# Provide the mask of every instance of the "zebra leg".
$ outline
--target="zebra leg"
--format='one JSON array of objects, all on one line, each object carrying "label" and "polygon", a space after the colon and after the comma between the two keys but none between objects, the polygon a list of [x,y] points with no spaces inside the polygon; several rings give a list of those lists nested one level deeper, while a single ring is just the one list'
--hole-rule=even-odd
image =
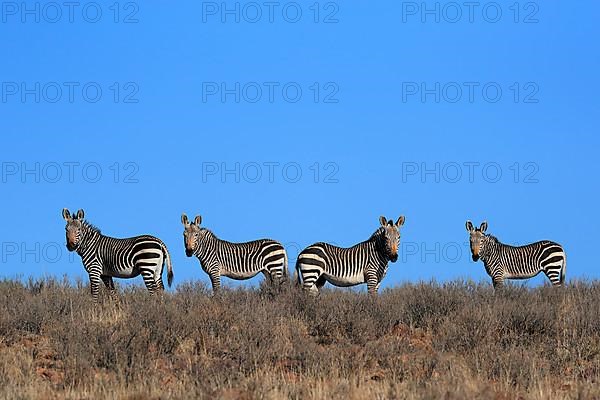
[{"label": "zebra leg", "polygon": [[326,283],[326,279],[323,275],[323,270],[317,266],[311,265],[306,265],[304,269],[302,264],[298,270],[299,276],[301,275],[302,287],[304,291],[308,292],[312,295],[316,295],[319,293],[319,289]]},{"label": "zebra leg", "polygon": [[303,289],[309,293],[310,295],[315,296],[319,294],[321,288],[325,285],[326,281],[326,280],[322,275],[317,279],[312,281],[310,280],[305,280],[303,285]]},{"label": "zebra leg", "polygon": [[215,295],[219,294],[221,289],[220,274],[212,274],[210,275],[211,285],[212,283],[213,294]]},{"label": "zebra leg", "polygon": [[141,274],[145,284],[147,288],[151,295],[154,295],[157,290],[157,286],[156,282],[154,278],[154,271],[150,269],[142,268],[141,269]]},{"label": "zebra leg", "polygon": [[90,272],[89,276],[91,292],[94,303],[97,303],[99,300],[99,291],[100,287],[101,277],[100,273],[96,272]]},{"label": "zebra leg", "polygon": [[114,282],[111,276],[103,275],[101,275],[101,279],[107,289],[111,291],[115,290]]},{"label": "zebra leg", "polygon": [[103,275],[101,275],[101,279],[107,289],[108,289],[110,296],[114,298],[116,296],[116,292],[113,279],[111,276]]},{"label": "zebra leg", "polygon": [[307,288],[303,288],[312,296],[316,296],[320,293],[320,289],[325,285],[327,281],[325,277],[322,274],[314,283],[314,284]]},{"label": "zebra leg", "polygon": [[324,286],[327,281],[326,280],[324,276],[321,276],[315,283],[315,287],[319,290]]},{"label": "zebra leg", "polygon": [[556,269],[545,269],[547,270],[543,270],[544,274],[548,277],[553,286],[562,286],[561,277],[561,271]]},{"label": "zebra leg", "polygon": [[162,278],[163,277],[158,277],[158,279],[156,281],[156,285],[158,290],[160,291],[164,291],[164,284]]},{"label": "zebra leg", "polygon": [[379,285],[379,281],[376,275],[377,274],[368,274],[366,277],[368,293],[371,295],[377,295],[377,293]]},{"label": "zebra leg", "polygon": [[504,286],[504,279],[500,277],[494,277],[493,280],[493,286],[495,290],[501,290]]},{"label": "zebra leg", "polygon": [[266,280],[268,280],[270,285],[273,285],[274,279],[270,272],[266,270],[263,270],[262,273],[264,276]]},{"label": "zebra leg", "polygon": [[282,270],[278,268],[274,268],[269,270],[268,271],[268,272],[264,274],[269,278],[271,285],[276,284],[280,286],[281,285],[285,282],[285,276]]},{"label": "zebra leg", "polygon": [[162,292],[164,291],[164,284],[162,279],[163,267],[160,267],[163,265],[164,261],[162,260],[160,261],[159,262],[159,268],[157,268],[154,275],[154,279],[157,290],[158,290]]}]

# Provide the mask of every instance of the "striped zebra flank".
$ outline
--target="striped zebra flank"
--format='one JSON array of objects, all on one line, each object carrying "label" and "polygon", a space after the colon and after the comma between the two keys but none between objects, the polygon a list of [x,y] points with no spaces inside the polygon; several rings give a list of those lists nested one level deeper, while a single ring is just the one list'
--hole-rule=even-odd
[{"label": "striped zebra flank", "polygon": [[72,215],[65,207],[63,211],[63,217],[66,222],[66,246],[69,251],[74,251],[80,255],[85,269],[89,276],[92,296],[94,301],[98,300],[100,284],[101,280],[112,294],[115,290],[113,278],[133,278],[141,275],[148,290],[152,293],[164,290],[162,275],[164,263],[167,267],[168,286],[172,286],[173,274],[171,259],[166,246],[160,239],[147,235],[121,239],[103,235],[98,228],[84,220],[84,211],[80,210]]},{"label": "striped zebra flank", "polygon": [[398,258],[398,250],[400,238],[400,228],[405,222],[405,216],[399,217],[396,223],[381,216],[380,221],[380,227],[372,234],[370,238],[349,248],[343,248],[321,242],[313,244],[302,251],[298,256],[296,266],[297,282],[307,291],[315,296],[327,281],[335,286],[344,287],[353,286],[366,283],[369,294],[376,294],[388,268],[388,261],[396,262]]},{"label": "striped zebra flank", "polygon": [[202,221],[201,215],[196,216],[193,222],[189,221],[186,214],[182,214],[181,221],[184,226],[184,240],[185,252],[188,257],[196,256],[200,262],[201,268],[209,275],[214,293],[219,293],[221,286],[221,277],[227,277],[236,280],[244,280],[249,279],[262,272],[271,284],[280,284],[287,280],[288,274],[288,263],[287,254],[282,244],[274,240],[268,239],[261,239],[243,243],[234,243],[219,239],[212,231],[200,226]]},{"label": "striped zebra flank", "polygon": [[470,235],[470,245],[473,261],[483,260],[486,271],[491,278],[495,288],[502,287],[505,279],[526,279],[531,278],[543,272],[554,286],[561,286],[565,283],[566,269],[566,253],[561,245],[552,241],[545,240],[522,246],[513,246],[501,243],[496,237],[486,233],[487,227],[487,222],[483,222],[479,228],[475,228],[471,221],[467,221],[466,228]]}]

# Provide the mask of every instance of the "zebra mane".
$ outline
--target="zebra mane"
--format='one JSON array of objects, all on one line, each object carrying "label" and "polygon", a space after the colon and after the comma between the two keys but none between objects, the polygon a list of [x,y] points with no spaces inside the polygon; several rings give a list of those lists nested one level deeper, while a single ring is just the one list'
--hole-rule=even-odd
[{"label": "zebra mane", "polygon": [[499,239],[496,237],[490,234],[487,234],[486,236],[488,240],[489,241],[495,243],[500,243]]},{"label": "zebra mane", "polygon": [[200,232],[203,232],[204,234],[214,238],[218,238],[210,229],[203,227],[201,227],[200,230]]},{"label": "zebra mane", "polygon": [[101,234],[101,230],[99,228],[92,224],[87,221],[84,220],[82,223],[84,227],[85,227],[97,233]]},{"label": "zebra mane", "polygon": [[507,246],[506,245],[500,242],[498,238],[490,234],[486,234],[485,236],[486,240],[486,248],[489,249],[498,247],[499,245],[503,246]]},{"label": "zebra mane", "polygon": [[381,236],[384,231],[384,227],[379,227],[371,236],[369,240],[374,239]]}]

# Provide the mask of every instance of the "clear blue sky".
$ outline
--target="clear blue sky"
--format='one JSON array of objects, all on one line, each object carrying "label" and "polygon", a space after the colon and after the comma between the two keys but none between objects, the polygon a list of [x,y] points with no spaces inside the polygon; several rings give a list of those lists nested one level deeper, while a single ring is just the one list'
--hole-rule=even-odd
[{"label": "clear blue sky", "polygon": [[[79,258],[70,257],[65,250],[62,208],[84,208],[88,219],[109,235],[124,237],[148,233],[163,238],[172,253],[176,281],[208,280],[195,259],[185,258],[180,214],[202,215],[206,226],[222,238],[236,242],[271,236],[289,247],[291,268],[299,249],[319,240],[347,246],[366,239],[376,229],[379,215],[406,216],[399,262],[391,265],[384,287],[417,280],[488,279],[481,263],[474,264],[467,253],[465,220],[489,221],[489,231],[507,243],[519,244],[548,238],[564,244],[568,255],[567,278],[599,277],[596,258],[598,214],[598,77],[600,65],[598,2],[520,2],[518,15],[512,1],[482,4],[474,10],[448,2],[426,2],[433,15],[422,11],[420,2],[320,2],[315,2],[278,3],[270,9],[261,2],[225,2],[233,14],[222,11],[222,2],[169,2],[118,3],[118,14],[112,2],[82,3],[74,9],[48,2],[24,2],[2,2],[0,33],[2,97],[0,103],[1,147],[2,277],[55,276],[86,277]],[[235,171],[222,176],[223,168]]]}]

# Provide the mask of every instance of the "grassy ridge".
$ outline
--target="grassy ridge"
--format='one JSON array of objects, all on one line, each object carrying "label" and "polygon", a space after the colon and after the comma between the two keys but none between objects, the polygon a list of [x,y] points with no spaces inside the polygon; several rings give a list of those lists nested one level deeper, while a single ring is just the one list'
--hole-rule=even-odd
[{"label": "grassy ridge", "polygon": [[281,398],[313,399],[434,398],[454,399],[475,398],[510,399],[519,398],[600,398],[600,282],[578,282],[561,289],[510,287],[496,295],[488,284],[457,282],[446,284],[409,284],[385,291],[375,300],[358,292],[325,290],[316,300],[305,296],[293,286],[274,294],[270,288],[226,290],[220,299],[210,297],[210,291],[201,285],[185,285],[161,298],[151,298],[143,288],[128,288],[120,293],[117,300],[104,297],[100,308],[93,305],[88,287],[47,280],[26,282],[0,281],[0,398],[134,398],[222,398],[226,399]]}]

